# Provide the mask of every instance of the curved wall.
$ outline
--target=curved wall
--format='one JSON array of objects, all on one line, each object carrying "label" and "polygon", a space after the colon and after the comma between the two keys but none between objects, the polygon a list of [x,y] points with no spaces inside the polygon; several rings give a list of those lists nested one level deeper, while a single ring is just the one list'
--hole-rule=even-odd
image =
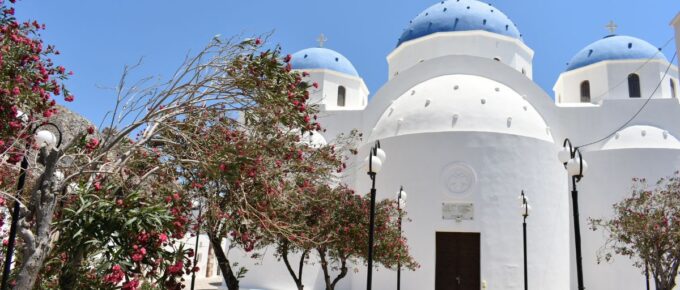
[{"label": "curved wall", "polygon": [[[381,140],[382,147],[387,153],[387,160],[377,178],[378,199],[393,198],[401,184],[409,194],[406,208],[412,221],[405,224],[404,228],[412,253],[422,267],[414,272],[402,271],[402,289],[435,290],[435,232],[475,232],[481,234],[481,279],[486,282],[487,289],[523,289],[522,219],[518,197],[522,189],[530,196],[534,210],[528,220],[530,289],[565,290],[569,288],[569,225],[566,177],[563,169],[557,160],[554,143],[521,136],[483,132],[441,132],[405,135]],[[442,217],[442,203],[473,203],[473,220],[449,220]],[[382,269],[374,273],[374,289],[394,289],[396,285],[396,272]],[[356,173],[358,193],[370,190],[370,179],[361,171]],[[365,267],[352,280],[352,289],[362,289],[365,285]],[[365,156],[368,148],[364,147],[358,156]]]}]

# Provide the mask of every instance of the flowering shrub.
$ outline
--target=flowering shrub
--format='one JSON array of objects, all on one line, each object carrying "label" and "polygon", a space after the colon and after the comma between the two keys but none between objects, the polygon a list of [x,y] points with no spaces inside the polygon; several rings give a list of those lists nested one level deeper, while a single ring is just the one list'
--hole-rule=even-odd
[{"label": "flowering shrub", "polygon": [[27,130],[27,126],[32,122],[46,119],[56,113],[55,102],[52,96],[62,95],[67,102],[74,101],[73,95],[61,84],[72,72],[66,72],[65,67],[55,65],[49,57],[56,55],[60,52],[50,45],[45,46],[40,38],[39,32],[45,29],[45,25],[34,21],[19,22],[14,16],[15,10],[13,6],[14,1],[0,3],[0,152],[9,151],[8,163],[17,163],[22,159],[21,146],[13,146],[19,141],[28,141],[31,136]]},{"label": "flowering shrub", "polygon": [[656,289],[669,290],[674,288],[680,265],[680,173],[676,172],[673,176],[661,179],[651,188],[645,179],[635,178],[631,197],[613,205],[614,215],[612,219],[594,219],[590,220],[593,230],[601,229],[608,234],[608,239],[599,255],[598,260],[610,261],[615,253],[633,259],[635,266],[641,269],[650,269],[656,284]]}]

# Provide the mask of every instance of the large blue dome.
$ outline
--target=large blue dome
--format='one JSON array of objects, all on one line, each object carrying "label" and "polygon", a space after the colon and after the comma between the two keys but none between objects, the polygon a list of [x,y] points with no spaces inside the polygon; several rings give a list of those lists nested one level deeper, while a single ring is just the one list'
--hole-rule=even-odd
[{"label": "large blue dome", "polygon": [[312,69],[326,69],[358,77],[359,75],[355,68],[349,60],[341,54],[333,50],[322,48],[308,48],[297,52],[292,55],[291,65],[293,69],[299,70]]},{"label": "large blue dome", "polygon": [[573,70],[603,61],[610,60],[641,59],[658,59],[667,60],[664,54],[658,48],[643,40],[631,36],[615,35],[611,35],[590,44],[580,51],[572,58],[568,64],[567,71]]},{"label": "large blue dome", "polygon": [[474,0],[449,0],[442,1],[426,9],[411,21],[409,25],[404,31],[398,42],[398,46],[405,42],[438,32],[483,30],[516,38],[521,39],[521,35],[514,23],[502,12],[497,9],[490,4]]}]

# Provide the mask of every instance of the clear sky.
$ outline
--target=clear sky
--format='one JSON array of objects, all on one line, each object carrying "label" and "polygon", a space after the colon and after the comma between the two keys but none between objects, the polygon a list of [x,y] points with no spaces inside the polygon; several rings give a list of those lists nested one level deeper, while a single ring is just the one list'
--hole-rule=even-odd
[{"label": "clear sky", "polygon": [[[63,53],[55,60],[76,73],[67,84],[76,96],[76,101],[66,106],[97,123],[113,104],[113,92],[103,88],[115,86],[125,65],[135,63],[144,56],[144,64],[133,77],[155,76],[169,77],[188,52],[198,50],[214,36],[251,35],[274,31],[273,41],[282,45],[285,51],[292,53],[301,49],[317,45],[316,39],[321,32],[329,39],[325,46],[338,51],[350,59],[374,94],[387,80],[386,56],[393,49],[403,29],[414,16],[438,1],[428,0],[291,0],[287,1],[275,0],[195,0],[191,1],[165,0],[20,0],[17,5],[18,19],[35,19],[48,25],[43,37],[47,43],[56,45]],[[535,51],[534,66],[534,80],[551,95],[554,82],[572,56],[586,45],[608,34],[604,26],[612,19],[620,26],[617,33],[642,38],[659,47],[674,36],[669,22],[680,10],[680,0],[492,0],[489,2],[509,16],[517,25],[524,38],[525,43]],[[670,59],[675,47],[672,43],[663,52]]]}]

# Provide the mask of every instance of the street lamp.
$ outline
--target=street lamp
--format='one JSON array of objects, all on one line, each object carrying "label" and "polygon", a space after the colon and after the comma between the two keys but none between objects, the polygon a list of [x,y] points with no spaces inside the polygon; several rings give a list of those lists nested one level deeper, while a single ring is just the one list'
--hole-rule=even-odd
[{"label": "street lamp", "polygon": [[[195,268],[198,262],[198,252],[199,244],[200,232],[202,213],[202,199],[199,199],[198,203],[194,202],[194,206],[193,210],[198,210],[197,225],[195,244],[194,249],[194,254],[193,265]],[[194,290],[195,288],[196,274],[196,270],[195,272],[192,268],[192,275],[191,279],[190,290]]]},{"label": "street lamp", "polygon": [[581,242],[579,219],[577,183],[581,180],[583,174],[587,169],[587,165],[578,147],[574,147],[569,139],[565,139],[563,143],[563,149],[558,154],[558,158],[564,165],[569,175],[572,179],[572,192],[571,190],[573,204],[574,232],[575,238],[576,258],[577,272],[578,290],[584,290],[583,272],[582,265]]},{"label": "street lamp", "polygon": [[[19,179],[18,181],[16,197],[13,205],[12,218],[8,240],[6,255],[3,270],[3,275],[0,284],[0,290],[6,290],[8,286],[8,281],[10,273],[17,232],[17,227],[20,210],[20,205],[19,201],[22,194],[25,183],[26,173],[28,166],[28,159],[25,152],[21,161]],[[52,123],[45,123],[29,131],[33,132],[36,144],[40,147],[57,148],[61,145],[62,137],[62,133],[59,127]],[[54,135],[51,131],[45,130],[36,131],[43,126],[51,126],[55,128],[58,134],[58,137]],[[23,117],[19,117],[25,122],[27,121],[27,117],[22,113],[19,114]],[[58,172],[54,174],[58,176]]]},{"label": "street lamp", "polygon": [[530,213],[531,207],[529,204],[529,200],[522,189],[520,198],[521,200],[521,214],[523,218],[523,241],[524,263],[524,290],[528,290],[528,273],[527,252],[527,227],[526,220]]},{"label": "street lamp", "polygon": [[386,157],[385,152],[380,147],[380,142],[376,141],[374,145],[371,149],[369,155],[366,159],[367,173],[371,179],[372,185],[370,194],[371,200],[370,218],[369,229],[368,261],[367,286],[367,290],[371,290],[372,286],[372,272],[374,240],[375,212],[376,194],[375,183],[376,175],[381,169]]},{"label": "street lamp", "polygon": [[[405,191],[403,190],[403,186],[401,186],[399,191],[396,196],[398,213],[398,225],[400,236],[401,239],[402,227],[402,209],[405,208],[407,195]],[[398,263],[397,276],[397,290],[400,290],[401,272],[401,262],[399,259]]]}]

